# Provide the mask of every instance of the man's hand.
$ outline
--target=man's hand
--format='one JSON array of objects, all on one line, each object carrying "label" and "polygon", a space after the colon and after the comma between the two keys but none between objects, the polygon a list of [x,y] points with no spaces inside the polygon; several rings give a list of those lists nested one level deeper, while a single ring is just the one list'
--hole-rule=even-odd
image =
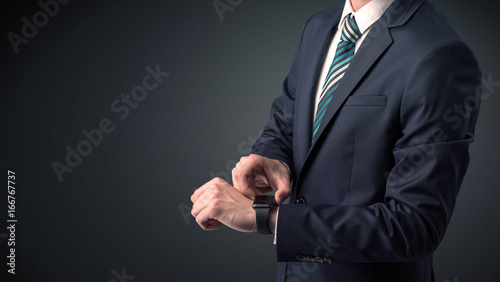
[{"label": "man's hand", "polygon": [[256,219],[255,212],[252,206],[253,201],[245,196],[225,181],[219,178],[214,178],[195,191],[191,197],[193,203],[193,207],[191,213],[196,219],[197,223],[205,230],[215,230],[221,228],[221,223],[235,230],[243,232],[256,232]]},{"label": "man's hand", "polygon": [[277,190],[275,194],[275,203],[279,205],[290,196],[291,192],[290,185],[290,173],[285,165],[279,161],[253,154],[246,157],[242,157],[232,172],[233,183],[234,187],[240,191],[244,196],[253,197]]}]

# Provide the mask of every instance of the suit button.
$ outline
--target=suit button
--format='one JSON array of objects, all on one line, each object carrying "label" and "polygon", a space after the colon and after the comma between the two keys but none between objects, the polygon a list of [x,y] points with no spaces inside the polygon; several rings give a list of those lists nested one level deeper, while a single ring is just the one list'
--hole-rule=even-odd
[{"label": "suit button", "polygon": [[298,204],[306,204],[305,198],[301,197],[297,199],[296,199],[295,203]]},{"label": "suit button", "polygon": [[302,255],[297,255],[296,258],[298,261],[302,261],[302,262],[306,260],[306,258]]}]

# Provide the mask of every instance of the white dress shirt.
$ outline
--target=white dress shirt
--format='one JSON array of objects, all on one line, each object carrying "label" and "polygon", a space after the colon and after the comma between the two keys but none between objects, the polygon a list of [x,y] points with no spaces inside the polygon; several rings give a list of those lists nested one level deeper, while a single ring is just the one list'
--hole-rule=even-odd
[{"label": "white dress shirt", "polygon": [[316,116],[317,108],[325,79],[335,55],[338,44],[339,44],[345,17],[351,12],[354,17],[362,36],[355,42],[355,54],[359,48],[359,47],[375,22],[380,18],[387,8],[391,5],[394,0],[373,0],[365,5],[355,13],[353,10],[349,0],[345,2],[345,3],[341,19],[336,32],[330,44],[328,52],[321,71],[316,92],[314,113],[313,118]]}]

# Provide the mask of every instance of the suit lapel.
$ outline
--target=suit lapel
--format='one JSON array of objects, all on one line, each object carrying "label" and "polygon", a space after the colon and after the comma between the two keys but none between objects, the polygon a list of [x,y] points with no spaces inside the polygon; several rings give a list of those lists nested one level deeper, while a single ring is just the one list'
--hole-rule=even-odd
[{"label": "suit lapel", "polygon": [[311,60],[312,71],[309,77],[305,81],[307,82],[302,89],[302,93],[309,93],[309,95],[304,95],[298,109],[298,116],[305,118],[301,118],[297,128],[299,142],[299,150],[300,164],[303,164],[310,148],[312,137],[312,123],[315,95],[319,78],[329,46],[338,24],[342,13],[342,9],[338,9],[336,13],[329,17],[318,25],[323,28],[318,33],[318,39],[316,45],[318,49],[317,52],[311,52],[312,54],[316,54]]},{"label": "suit lapel", "polygon": [[313,67],[311,76],[305,77],[305,86],[301,88],[303,94],[296,114],[300,117],[297,123],[296,132],[298,136],[297,152],[295,152],[295,157],[299,156],[295,163],[297,171],[299,172],[298,179],[300,181],[301,176],[304,172],[304,167],[311,158],[312,153],[315,147],[318,146],[327,128],[330,126],[339,110],[345,101],[361,81],[368,71],[379,58],[392,43],[392,39],[389,28],[397,27],[405,24],[418,9],[426,0],[414,0],[402,1],[396,0],[373,26],[370,33],[366,37],[353,59],[350,66],[338,87],[328,107],[317,134],[316,140],[311,145],[312,133],[312,123],[316,89],[321,69],[322,68],[328,47],[336,27],[340,21],[342,8],[337,9],[337,12],[323,21],[319,27],[318,38],[318,47],[317,56],[313,57]]}]

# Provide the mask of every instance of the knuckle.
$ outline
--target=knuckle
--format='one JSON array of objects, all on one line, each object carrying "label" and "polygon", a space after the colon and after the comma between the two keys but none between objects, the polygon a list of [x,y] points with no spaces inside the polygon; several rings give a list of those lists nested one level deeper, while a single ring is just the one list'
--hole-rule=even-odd
[{"label": "knuckle", "polygon": [[234,176],[232,177],[238,181],[240,181],[242,178],[242,176],[240,172],[239,171],[235,171],[237,172],[234,172],[232,176]]},{"label": "knuckle", "polygon": [[219,196],[219,192],[217,191],[211,191],[211,192],[208,197],[209,198],[211,202],[213,202],[217,200]]},{"label": "knuckle", "polygon": [[215,177],[212,181],[215,185],[224,183],[224,180],[223,179],[219,177]]},{"label": "knuckle", "polygon": [[213,212],[217,212],[220,208],[220,204],[218,200],[216,200],[212,201],[209,205],[209,209]]},{"label": "knuckle", "polygon": [[204,223],[201,219],[197,218],[196,217],[196,221],[203,229]]},{"label": "knuckle", "polygon": [[214,201],[207,205],[207,210],[212,217],[217,217],[217,216],[219,213],[221,207],[218,201]]},{"label": "knuckle", "polygon": [[211,191],[217,193],[223,192],[222,191],[222,189],[220,185],[218,184],[214,184],[213,186],[212,184]]}]

